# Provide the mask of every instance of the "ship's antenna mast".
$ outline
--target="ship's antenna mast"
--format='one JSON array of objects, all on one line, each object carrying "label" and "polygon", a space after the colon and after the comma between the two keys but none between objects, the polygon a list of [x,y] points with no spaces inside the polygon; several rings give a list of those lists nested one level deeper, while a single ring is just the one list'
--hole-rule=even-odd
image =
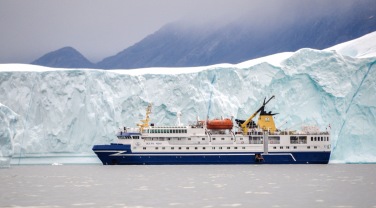
[{"label": "ship's antenna mast", "polygon": [[146,115],[144,120],[139,120],[143,123],[139,124],[136,125],[139,126],[140,133],[142,133],[144,128],[149,127],[149,120],[150,122],[149,114],[151,113],[152,103],[149,103],[148,107],[146,109]]}]

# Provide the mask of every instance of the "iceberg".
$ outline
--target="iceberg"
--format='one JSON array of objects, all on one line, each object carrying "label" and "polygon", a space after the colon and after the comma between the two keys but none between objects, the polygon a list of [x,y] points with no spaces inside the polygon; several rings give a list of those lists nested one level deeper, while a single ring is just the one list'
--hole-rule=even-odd
[{"label": "iceberg", "polygon": [[[153,104],[151,119],[153,123],[169,125],[176,123],[176,112],[182,112],[182,119],[183,124],[193,123],[199,115],[202,118],[231,117],[246,119],[257,109],[264,97],[277,96],[266,109],[278,113],[274,118],[279,129],[298,129],[302,126],[313,125],[329,129],[332,135],[332,151],[331,162],[344,163],[365,163],[376,162],[376,138],[373,131],[376,127],[376,64],[375,48],[368,48],[367,43],[376,43],[376,31],[351,42],[323,50],[305,49],[273,55],[237,64],[221,64],[209,66],[182,68],[150,68],[127,70],[57,69],[31,65],[15,64],[0,64],[0,102],[11,107],[22,124],[19,131],[9,131],[13,136],[13,155],[19,159],[35,156],[41,158],[56,155],[96,156],[90,151],[94,144],[111,143],[115,138],[114,133],[125,126],[134,128],[137,122],[143,118],[145,109],[149,102]],[[1,142],[11,146],[12,140],[0,136]],[[1,149],[1,154],[5,155],[7,150]]]}]

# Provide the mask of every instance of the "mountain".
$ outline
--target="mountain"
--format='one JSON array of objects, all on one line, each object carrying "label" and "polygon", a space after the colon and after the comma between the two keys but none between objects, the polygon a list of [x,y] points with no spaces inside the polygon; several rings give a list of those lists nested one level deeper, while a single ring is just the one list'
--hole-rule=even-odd
[{"label": "mountain", "polygon": [[[278,128],[288,130],[297,129],[305,125],[318,125],[323,131],[330,123],[331,129],[332,153],[331,162],[376,162],[376,142],[374,130],[376,126],[376,55],[376,31],[351,42],[323,50],[303,49],[294,52],[277,54],[234,65],[230,64],[185,68],[152,68],[129,70],[87,70],[55,69],[31,65],[9,64],[0,64],[0,122],[1,155],[17,157],[17,163],[27,163],[36,158],[51,162],[62,161],[55,158],[65,157],[70,164],[75,157],[87,158],[91,156],[98,160],[91,150],[93,144],[103,144],[113,142],[116,138],[114,134],[119,127],[134,127],[145,114],[145,109],[149,102],[153,104],[151,122],[160,125],[176,124],[176,112],[182,112],[182,123],[186,124],[196,122],[197,116],[214,118],[233,116],[240,119],[246,119],[257,110],[264,97],[277,96],[268,105],[266,110],[276,112],[275,120]],[[208,114],[209,101],[211,106]]]},{"label": "mountain", "polygon": [[[148,67],[178,67],[207,65],[221,63],[237,63],[255,58],[286,51],[295,51],[301,48],[308,48],[321,49],[365,35],[376,30],[376,4],[372,1],[364,0],[345,10],[331,11],[317,17],[307,17],[303,12],[295,15],[292,22],[284,19],[289,14],[283,13],[278,16],[270,14],[274,18],[269,20],[255,20],[256,16],[248,15],[229,23],[223,25],[219,23],[205,24],[190,24],[186,22],[177,22],[166,25],[141,41],[115,55],[107,58],[98,63],[98,68],[111,69],[124,69]],[[266,14],[259,18],[265,18]]]},{"label": "mountain", "polygon": [[80,53],[75,49],[71,47],[65,47],[46,54],[31,63],[31,64],[58,68],[95,68],[95,64],[92,63],[87,59]]}]

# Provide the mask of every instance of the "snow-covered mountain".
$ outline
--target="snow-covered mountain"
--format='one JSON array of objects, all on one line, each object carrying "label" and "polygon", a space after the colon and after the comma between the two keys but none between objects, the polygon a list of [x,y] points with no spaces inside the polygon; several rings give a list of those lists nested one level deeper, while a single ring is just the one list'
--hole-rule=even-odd
[{"label": "snow-covered mountain", "polygon": [[[367,34],[376,30],[376,5],[374,0],[350,1],[333,0],[328,3],[297,1],[287,10],[278,7],[265,7],[259,12],[248,12],[236,18],[229,16],[220,20],[205,21],[205,17],[200,17],[200,23],[193,23],[187,19],[167,24],[138,42],[114,55],[105,58],[94,65],[77,52],[67,54],[64,49],[49,53],[32,63],[39,65],[52,67],[71,68],[76,68],[127,69],[146,67],[180,67],[209,65],[219,63],[237,63],[256,58],[287,51],[295,51],[301,48],[323,49]],[[323,5],[333,4],[324,10]],[[251,1],[248,7],[253,8]],[[276,12],[276,8],[281,11]],[[335,10],[329,8],[336,8]]]},{"label": "snow-covered mountain", "polygon": [[[109,71],[97,70],[56,69],[32,65],[0,64],[0,103],[7,106],[18,115],[19,125],[18,129],[12,126],[0,129],[3,136],[5,131],[16,132],[13,140],[14,156],[21,157],[50,155],[91,153],[92,144],[108,143],[115,140],[114,133],[122,126],[135,127],[137,122],[143,118],[147,104],[151,102],[153,106],[151,117],[152,123],[163,124],[172,124],[176,122],[176,113],[180,111],[183,115],[182,122],[186,124],[195,121],[197,117],[207,118],[209,101],[211,104],[209,117],[232,116],[242,119],[248,118],[260,105],[265,97],[276,95],[275,99],[268,104],[267,110],[280,113],[275,116],[277,127],[284,129],[298,129],[303,125],[319,125],[322,130],[331,126],[333,153],[330,161],[349,162],[376,162],[376,141],[375,137],[376,121],[376,58],[375,53],[376,31],[351,42],[346,43],[324,50],[302,49],[292,53],[281,53],[237,64],[222,64],[210,66],[186,68],[149,68],[129,70],[113,70]],[[11,141],[0,136],[5,143]]]}]

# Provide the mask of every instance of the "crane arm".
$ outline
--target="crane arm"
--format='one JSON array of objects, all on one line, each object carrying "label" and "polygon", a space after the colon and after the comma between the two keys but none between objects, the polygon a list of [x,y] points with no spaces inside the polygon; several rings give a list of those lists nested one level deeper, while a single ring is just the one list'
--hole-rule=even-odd
[{"label": "crane arm", "polygon": [[264,101],[262,106],[254,113],[243,123],[242,122],[241,127],[242,129],[244,134],[246,134],[248,130],[247,126],[252,119],[264,108],[266,104],[270,102],[270,100],[272,100],[275,96],[273,95],[272,97],[268,99],[269,100],[265,102],[266,98],[264,98]]}]

